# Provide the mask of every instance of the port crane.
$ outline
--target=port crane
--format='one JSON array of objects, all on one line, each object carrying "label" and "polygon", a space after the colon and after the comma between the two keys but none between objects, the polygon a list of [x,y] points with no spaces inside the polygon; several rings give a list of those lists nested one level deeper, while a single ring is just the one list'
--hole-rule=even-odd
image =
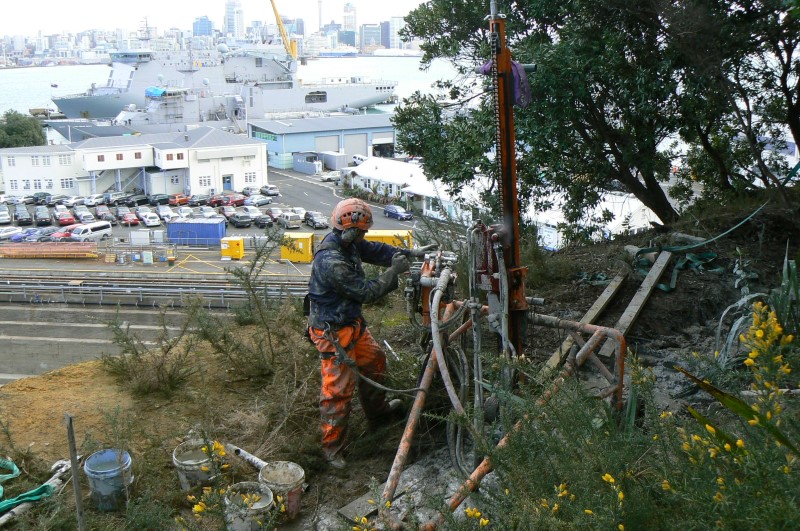
[{"label": "port crane", "polygon": [[293,59],[297,59],[297,46],[295,41],[291,40],[280,16],[275,0],[271,0],[271,4],[275,15],[277,25],[279,29],[285,50]]}]

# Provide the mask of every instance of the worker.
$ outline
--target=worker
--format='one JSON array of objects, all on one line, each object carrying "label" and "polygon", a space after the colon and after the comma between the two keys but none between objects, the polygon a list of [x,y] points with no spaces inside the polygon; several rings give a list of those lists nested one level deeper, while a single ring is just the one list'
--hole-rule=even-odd
[{"label": "worker", "polygon": [[[309,282],[308,333],[320,354],[322,381],[320,399],[323,455],[330,465],[340,469],[347,466],[342,454],[353,395],[357,384],[361,403],[368,421],[373,423],[402,408],[402,403],[398,398],[387,402],[386,393],[359,375],[381,384],[385,379],[386,356],[379,344],[373,338],[362,315],[362,305],[376,301],[398,287],[398,276],[410,268],[408,257],[420,257],[437,245],[410,250],[363,239],[374,222],[370,206],[360,199],[350,198],[339,202],[334,209],[331,218],[332,230],[323,240],[315,253]],[[361,262],[388,267],[378,278],[367,280]]]}]

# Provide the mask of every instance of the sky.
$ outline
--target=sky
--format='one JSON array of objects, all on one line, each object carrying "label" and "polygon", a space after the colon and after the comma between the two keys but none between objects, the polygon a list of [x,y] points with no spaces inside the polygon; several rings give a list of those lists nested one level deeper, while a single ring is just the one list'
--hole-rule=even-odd
[{"label": "sky", "polygon": [[[224,12],[225,0],[192,0],[188,1],[140,0],[32,0],[15,3],[15,7],[5,9],[4,16],[0,17],[0,35],[16,35],[35,36],[40,29],[44,35],[59,33],[75,33],[89,29],[101,29],[114,30],[118,28],[133,30],[143,27],[145,18],[150,26],[156,26],[160,32],[172,27],[189,30],[196,17],[207,16],[214,22],[216,28],[221,28]],[[378,23],[394,16],[404,16],[419,4],[422,0],[349,0],[356,8],[357,24]],[[319,0],[276,0],[276,4],[281,15],[291,18],[303,18],[306,25],[306,33],[311,33],[319,28]],[[245,26],[258,19],[272,24],[275,20],[270,0],[240,0],[244,14]],[[341,23],[345,0],[322,0],[322,21],[327,24],[332,20]]]}]

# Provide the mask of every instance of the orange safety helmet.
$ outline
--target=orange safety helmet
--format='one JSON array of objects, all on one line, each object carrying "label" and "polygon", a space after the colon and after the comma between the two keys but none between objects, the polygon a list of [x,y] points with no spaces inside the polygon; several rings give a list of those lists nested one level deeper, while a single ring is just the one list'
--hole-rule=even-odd
[{"label": "orange safety helmet", "polygon": [[357,228],[366,231],[373,225],[373,216],[370,206],[363,200],[356,198],[349,198],[338,203],[335,207],[332,214],[331,220],[333,227],[342,231],[351,228]]}]

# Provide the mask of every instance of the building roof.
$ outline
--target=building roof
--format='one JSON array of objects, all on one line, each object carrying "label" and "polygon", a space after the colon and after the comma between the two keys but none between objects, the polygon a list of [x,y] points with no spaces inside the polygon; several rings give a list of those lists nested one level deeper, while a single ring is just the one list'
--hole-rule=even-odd
[{"label": "building roof", "polygon": [[0,149],[0,153],[4,155],[20,155],[24,154],[26,155],[49,154],[70,153],[73,151],[66,145],[60,144],[52,144],[54,145],[35,146],[31,146]]},{"label": "building roof", "polygon": [[311,118],[286,119],[276,120],[249,120],[249,123],[258,128],[275,134],[284,134],[334,131],[375,128],[392,127],[391,119],[393,114],[382,114],[339,115]]},{"label": "building roof", "polygon": [[75,149],[108,149],[118,147],[143,146],[157,146],[161,149],[196,148],[248,145],[264,145],[260,141],[249,138],[243,135],[238,135],[209,127],[200,127],[184,132],[176,132],[145,134],[132,136],[91,138],[69,145]]}]

